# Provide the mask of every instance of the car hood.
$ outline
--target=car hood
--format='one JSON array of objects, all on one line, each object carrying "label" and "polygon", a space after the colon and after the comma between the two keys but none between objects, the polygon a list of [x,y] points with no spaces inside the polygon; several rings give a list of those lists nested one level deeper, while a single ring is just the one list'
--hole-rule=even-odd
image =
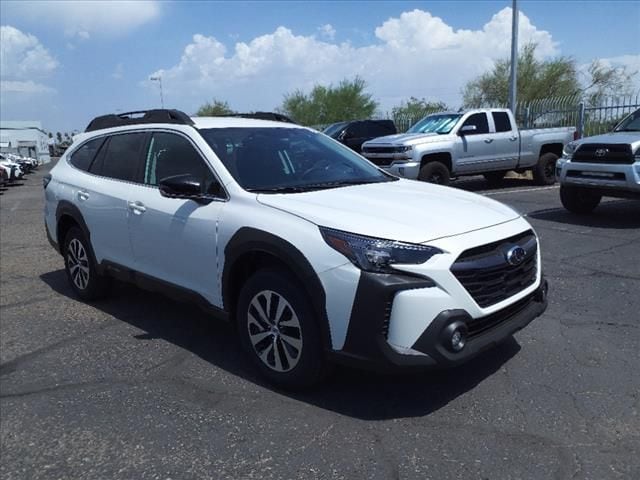
[{"label": "car hood", "polygon": [[511,221],[520,216],[517,212],[498,202],[479,195],[452,188],[409,180],[351,186],[310,192],[287,194],[258,194],[258,202],[298,216],[318,225],[364,235],[415,243],[421,243],[476,230]]},{"label": "car hood", "polygon": [[576,142],[579,145],[594,143],[611,144],[630,144],[633,150],[640,147],[640,132],[612,132],[608,133],[584,138]]},{"label": "car hood", "polygon": [[425,140],[427,138],[440,136],[435,133],[403,133],[401,134],[397,134],[380,137],[370,140],[363,145],[377,145],[381,144],[386,145],[390,144],[409,145],[417,144]]}]

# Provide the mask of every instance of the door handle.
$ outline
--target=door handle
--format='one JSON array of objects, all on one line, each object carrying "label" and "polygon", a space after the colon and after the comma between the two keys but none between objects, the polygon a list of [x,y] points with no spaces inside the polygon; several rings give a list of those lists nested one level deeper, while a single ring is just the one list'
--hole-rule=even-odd
[{"label": "door handle", "polygon": [[515,141],[519,138],[517,137],[509,137],[509,140],[511,141]]},{"label": "door handle", "polygon": [[90,196],[88,192],[81,190],[77,192],[77,196],[79,200],[84,201],[88,200]]},{"label": "door handle", "polygon": [[488,144],[492,143],[493,141],[493,139],[489,138],[485,139],[484,138],[484,142]]},{"label": "door handle", "polygon": [[128,202],[127,203],[128,207],[134,214],[139,215],[145,212],[146,211],[146,207],[141,202],[137,201],[134,202],[130,201]]}]

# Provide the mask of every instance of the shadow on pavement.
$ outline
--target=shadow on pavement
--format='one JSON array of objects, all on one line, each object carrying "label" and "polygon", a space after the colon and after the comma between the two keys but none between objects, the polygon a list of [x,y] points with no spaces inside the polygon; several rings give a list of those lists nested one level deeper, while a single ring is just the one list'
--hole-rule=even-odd
[{"label": "shadow on pavement", "polygon": [[[495,373],[521,349],[513,337],[463,366],[451,370],[390,375],[384,375],[338,366],[330,377],[321,385],[312,391],[294,393],[277,390],[262,379],[241,350],[232,325],[213,320],[195,306],[176,302],[158,294],[145,291],[131,285],[116,283],[111,298],[92,304],[98,309],[145,332],[134,337],[141,341],[162,339],[188,351],[217,367],[237,376],[283,395],[329,410],[355,418],[371,420],[423,416],[432,413],[473,388],[485,379]],[[59,294],[76,299],[68,283],[63,269],[41,275],[42,281]],[[181,375],[178,370],[174,375]]]},{"label": "shadow on pavement", "polygon": [[531,212],[527,216],[535,219],[565,224],[590,227],[618,229],[633,229],[640,228],[640,201],[620,200],[622,201],[610,201],[602,203],[590,214],[574,214],[561,207],[559,208],[541,210]]}]

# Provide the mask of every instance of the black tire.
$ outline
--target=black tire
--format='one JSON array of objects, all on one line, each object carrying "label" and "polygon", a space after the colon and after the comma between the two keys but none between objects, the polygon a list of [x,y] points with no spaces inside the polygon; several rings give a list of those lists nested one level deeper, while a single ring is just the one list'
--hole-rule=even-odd
[{"label": "black tire", "polygon": [[[239,336],[242,347],[262,374],[271,382],[282,388],[294,390],[307,388],[317,384],[323,379],[328,371],[322,339],[317,317],[307,296],[301,289],[299,285],[287,272],[274,269],[267,269],[256,272],[244,285],[239,295],[236,318]],[[278,307],[284,305],[277,319]],[[257,306],[262,306],[263,316]]]},{"label": "black tire", "polygon": [[80,228],[76,227],[72,227],[67,233],[65,238],[63,251],[65,263],[65,268],[70,285],[77,296],[84,301],[90,301],[100,299],[107,295],[111,283],[111,279],[98,273],[96,266],[95,258],[89,242]]},{"label": "black tire", "polygon": [[432,161],[422,166],[418,176],[418,180],[443,185],[448,185],[450,181],[450,172],[447,166],[440,162]]},{"label": "black tire", "polygon": [[565,186],[561,184],[560,191],[560,198],[563,205],[570,212],[578,214],[584,214],[592,212],[600,203],[602,197],[603,196],[586,188]]},{"label": "black tire", "polygon": [[484,177],[488,184],[493,185],[499,185],[502,181],[506,175],[507,171],[494,171],[490,172],[487,172],[483,174]]},{"label": "black tire", "polygon": [[556,181],[555,169],[558,156],[552,152],[548,152],[542,155],[541,155],[536,165],[532,170],[534,182],[538,185],[553,185]]}]

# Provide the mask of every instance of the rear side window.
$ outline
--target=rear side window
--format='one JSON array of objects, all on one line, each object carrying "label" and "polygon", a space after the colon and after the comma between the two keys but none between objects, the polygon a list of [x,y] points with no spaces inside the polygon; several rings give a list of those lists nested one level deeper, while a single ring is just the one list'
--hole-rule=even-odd
[{"label": "rear side window", "polygon": [[367,136],[377,137],[395,134],[397,132],[394,124],[390,121],[383,121],[379,122],[373,121],[369,123],[369,131]]},{"label": "rear side window", "polygon": [[145,144],[146,133],[131,133],[114,135],[108,139],[108,143],[103,148],[98,157],[90,169],[91,173],[115,179],[133,182],[137,181],[137,174]]},{"label": "rear side window", "polygon": [[476,130],[472,132],[467,132],[466,135],[479,134],[484,134],[489,133],[489,127],[487,117],[485,113],[477,113],[472,115],[464,122],[463,126],[474,125],[476,126]]},{"label": "rear side window", "polygon": [[91,140],[87,142],[70,155],[70,163],[77,168],[84,171],[88,171],[94,158],[102,145],[105,139],[104,137],[100,137]]},{"label": "rear side window", "polygon": [[492,114],[495,126],[496,132],[507,132],[512,130],[510,120],[508,114],[505,112],[492,112]]}]

